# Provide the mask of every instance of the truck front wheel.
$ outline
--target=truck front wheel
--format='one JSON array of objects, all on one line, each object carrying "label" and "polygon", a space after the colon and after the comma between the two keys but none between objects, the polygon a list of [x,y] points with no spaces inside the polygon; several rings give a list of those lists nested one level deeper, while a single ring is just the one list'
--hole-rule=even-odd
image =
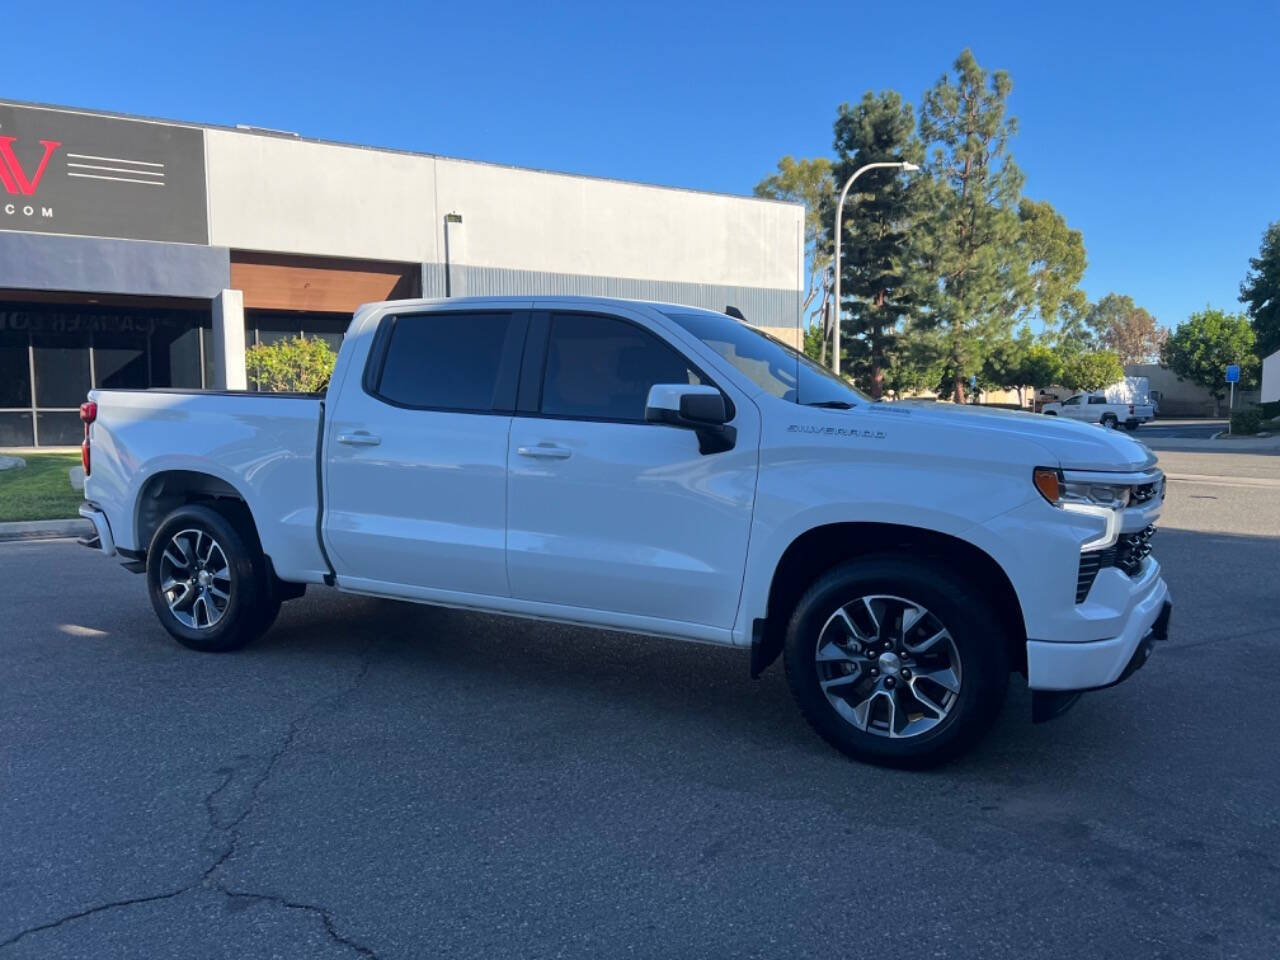
[{"label": "truck front wheel", "polygon": [[1009,673],[1007,641],[997,613],[982,599],[982,589],[953,573],[941,560],[881,554],[846,562],[824,574],[802,597],[790,620],[785,645],[786,672],[794,696],[808,722],[833,746],[856,759],[890,766],[925,767],[945,761],[969,748],[990,726],[1003,704]]},{"label": "truck front wheel", "polygon": [[279,609],[269,590],[265,558],[253,538],[220,511],[200,503],[177,508],[160,524],[149,545],[147,564],[147,583],[152,605],[162,625],[182,645],[201,652],[221,652],[239,649],[265,632]]}]

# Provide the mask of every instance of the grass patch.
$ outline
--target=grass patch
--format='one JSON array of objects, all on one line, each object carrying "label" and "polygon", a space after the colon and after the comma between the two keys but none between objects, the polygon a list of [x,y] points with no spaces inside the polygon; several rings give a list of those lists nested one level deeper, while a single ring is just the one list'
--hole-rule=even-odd
[{"label": "grass patch", "polygon": [[27,467],[0,471],[0,522],[77,518],[79,505],[84,502],[83,492],[72,488],[69,478],[70,467],[80,465],[81,459],[78,453],[23,454]]}]

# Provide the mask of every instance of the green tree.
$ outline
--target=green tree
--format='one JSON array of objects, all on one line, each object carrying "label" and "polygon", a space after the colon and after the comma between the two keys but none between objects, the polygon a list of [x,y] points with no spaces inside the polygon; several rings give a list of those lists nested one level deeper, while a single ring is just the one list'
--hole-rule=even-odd
[{"label": "green tree", "polygon": [[1081,308],[1064,307],[1060,315],[1060,324],[1048,335],[1057,352],[1064,357],[1099,349],[1100,345],[1095,333],[1088,324],[1087,303]]},{"label": "green tree", "polygon": [[273,343],[253,346],[246,351],[245,358],[247,375],[260,390],[270,392],[288,392],[319,393],[327,388],[337,356],[325,341],[318,338],[305,338],[298,336]]},{"label": "green tree", "polygon": [[896,349],[889,357],[888,364],[884,371],[883,385],[886,392],[892,392],[898,396],[920,392],[925,390],[936,391],[943,377],[944,369],[942,359],[925,331],[914,330],[914,323],[908,322],[901,332]]},{"label": "green tree", "polygon": [[[862,174],[848,197],[842,220],[842,298],[845,302],[841,335],[842,356],[849,357],[849,373],[876,398],[882,396],[886,369],[894,362],[902,326],[914,314],[918,300],[909,241],[913,207],[912,183],[896,170],[878,169]],[[911,105],[894,92],[875,94],[868,91],[857,105],[841,104],[834,127],[835,164],[833,186],[841,185],[862,165],[879,162],[923,162],[923,146],[914,134],[915,122]],[[834,224],[834,198],[824,206],[824,224]],[[825,226],[823,235],[828,250],[832,244],[831,226]]]},{"label": "green tree", "polygon": [[1241,286],[1240,301],[1246,305],[1255,332],[1257,356],[1264,359],[1280,348],[1280,221],[1270,224],[1263,237],[1259,255],[1250,259],[1250,271]]},{"label": "green tree", "polygon": [[1081,232],[1070,228],[1063,217],[1047,202],[1039,202],[1023,198],[1018,208],[1021,231],[1022,258],[1028,265],[1023,288],[1015,293],[1025,311],[1037,314],[1046,329],[1054,329],[1058,322],[1079,314],[1085,308],[1086,296],[1079,286],[1087,264],[1086,255]]},{"label": "green tree", "polygon": [[1059,382],[1063,363],[1057,353],[1042,343],[1037,342],[1029,327],[1024,326],[1016,337],[994,345],[983,368],[982,381],[988,385],[1017,390],[1020,406],[1026,406],[1025,387],[1040,388]]},{"label": "green tree", "polygon": [[928,168],[931,178],[924,185],[930,193],[924,227],[920,232],[927,269],[937,281],[929,307],[951,394],[962,403],[968,376],[981,370],[989,346],[1007,338],[1028,293],[1026,279],[1029,273],[1018,202],[1024,176],[1007,153],[1008,140],[1016,129],[1016,121],[1005,113],[1012,82],[1006,71],[987,72],[966,49],[954,63],[954,77],[943,76],[924,96],[921,111],[921,137],[934,149]]},{"label": "green tree", "polygon": [[1063,385],[1074,391],[1095,391],[1123,379],[1124,369],[1117,354],[1108,350],[1075,354],[1064,359],[1061,366],[1061,380]]},{"label": "green tree", "polygon": [[1260,364],[1256,352],[1255,333],[1247,317],[1242,314],[1229,314],[1221,310],[1208,308],[1192,315],[1169,335],[1162,348],[1161,365],[1173,370],[1177,376],[1206,388],[1214,398],[1219,414],[1222,400],[1229,389],[1225,381],[1226,367],[1231,364],[1240,364],[1242,383],[1254,383]]},{"label": "green tree", "polygon": [[[787,154],[777,163],[777,172],[761,180],[754,188],[755,196],[798,203],[805,205],[804,240],[806,261],[809,266],[808,288],[801,307],[801,315],[808,314],[806,327],[812,326],[817,312],[808,313],[821,288],[821,277],[831,258],[829,241],[824,249],[820,241],[824,235],[823,220],[824,210],[829,209],[832,190],[832,165],[830,159],[824,157],[796,159]],[[819,344],[822,357],[825,363],[825,347]]]},{"label": "green tree", "polygon": [[1034,344],[1029,350],[1024,360],[1023,372],[1023,382],[1035,389],[1041,389],[1060,382],[1062,375],[1062,361],[1059,354],[1045,344]]},{"label": "green tree", "polygon": [[1023,399],[1023,389],[1025,382],[1022,378],[1022,368],[1027,354],[1033,343],[1033,337],[1029,327],[1023,327],[1018,336],[1009,338],[988,346],[987,354],[979,378],[984,385],[1004,389],[1017,389],[1021,403]]},{"label": "green tree", "polygon": [[1130,296],[1110,293],[1089,307],[1085,319],[1088,326],[1094,333],[1098,344],[1115,352],[1124,364],[1157,362],[1167,332],[1146,309],[1138,306]]}]

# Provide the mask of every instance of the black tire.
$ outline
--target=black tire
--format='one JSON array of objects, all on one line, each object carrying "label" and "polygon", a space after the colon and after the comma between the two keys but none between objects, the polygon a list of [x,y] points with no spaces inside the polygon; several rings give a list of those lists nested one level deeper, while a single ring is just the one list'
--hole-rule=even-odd
[{"label": "black tire", "polygon": [[1051,416],[1058,416],[1057,411],[1043,411],[1044,415]]},{"label": "black tire", "polygon": [[1126,430],[1132,432],[1136,432],[1140,426],[1140,422],[1135,420],[1128,420],[1123,425]]},{"label": "black tire", "polygon": [[[788,623],[784,652],[786,671],[792,693],[806,719],[827,742],[854,759],[887,766],[922,768],[945,762],[970,748],[992,724],[1004,701],[1009,675],[1008,642],[998,616],[983,598],[984,589],[952,572],[946,564],[933,559],[879,553],[843,563],[822,576],[801,598]],[[928,718],[937,725],[918,734],[894,737],[860,728],[838,711],[822,688],[817,655],[824,625],[841,609],[863,597],[878,595],[904,598],[925,609],[944,626],[953,643],[949,650],[958,656],[960,682],[943,719]],[[916,686],[907,681],[894,696],[914,698]],[[919,675],[916,683],[928,683]]]},{"label": "black tire", "polygon": [[[246,529],[225,512],[205,504],[191,504],[172,511],[158,527],[148,548],[147,583],[151,602],[162,625],[182,645],[201,652],[225,652],[239,649],[259,637],[273,622],[280,606],[269,589],[267,562],[252,531]],[[187,610],[183,599],[170,608],[169,595],[162,587],[162,577],[171,578],[176,569],[202,576],[205,570],[187,569],[166,559],[165,553],[183,560],[198,549],[195,543],[206,544],[201,536],[211,539],[225,559],[227,575],[209,583],[229,595],[222,608],[212,594]],[[202,619],[209,621],[211,608],[219,613],[210,623],[200,624]],[[202,580],[188,580],[198,592]],[[174,536],[179,536],[182,544],[175,548]],[[194,622],[183,622],[187,616]]]}]

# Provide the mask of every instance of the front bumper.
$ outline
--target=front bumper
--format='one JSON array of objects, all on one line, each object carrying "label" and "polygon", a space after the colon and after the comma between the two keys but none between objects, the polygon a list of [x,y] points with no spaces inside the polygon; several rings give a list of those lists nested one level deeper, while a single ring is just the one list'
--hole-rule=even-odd
[{"label": "front bumper", "polygon": [[[1168,588],[1153,560],[1148,560],[1146,575],[1135,585],[1119,571],[1107,571],[1131,591],[1116,597],[1101,610],[1107,614],[1092,621],[1101,625],[1114,623],[1121,628],[1115,636],[1094,640],[1051,640],[1029,639],[1027,643],[1027,674],[1029,687],[1034,690],[1080,691],[1101,688],[1117,682],[1137,650],[1164,612],[1165,605],[1170,603]],[[1080,607],[1081,614],[1091,610],[1091,603]]]},{"label": "front bumper", "polygon": [[[1159,611],[1148,629],[1143,633],[1123,666],[1113,678],[1098,684],[1070,689],[1044,688],[1032,690],[1032,722],[1043,722],[1060,715],[1072,706],[1084,692],[1101,689],[1121,683],[1147,664],[1156,642],[1167,639],[1172,610],[1172,604],[1166,587]],[[1105,658],[1087,652],[1086,657],[1094,657],[1093,662],[1077,665],[1084,668],[1081,672],[1087,674],[1090,668],[1103,671],[1097,675],[1110,675],[1111,671],[1108,666],[1113,652],[1124,647],[1116,645],[1121,638],[1106,641],[1099,641],[1095,644],[1057,644],[1052,646],[1067,646],[1079,649],[1107,645]]]}]

